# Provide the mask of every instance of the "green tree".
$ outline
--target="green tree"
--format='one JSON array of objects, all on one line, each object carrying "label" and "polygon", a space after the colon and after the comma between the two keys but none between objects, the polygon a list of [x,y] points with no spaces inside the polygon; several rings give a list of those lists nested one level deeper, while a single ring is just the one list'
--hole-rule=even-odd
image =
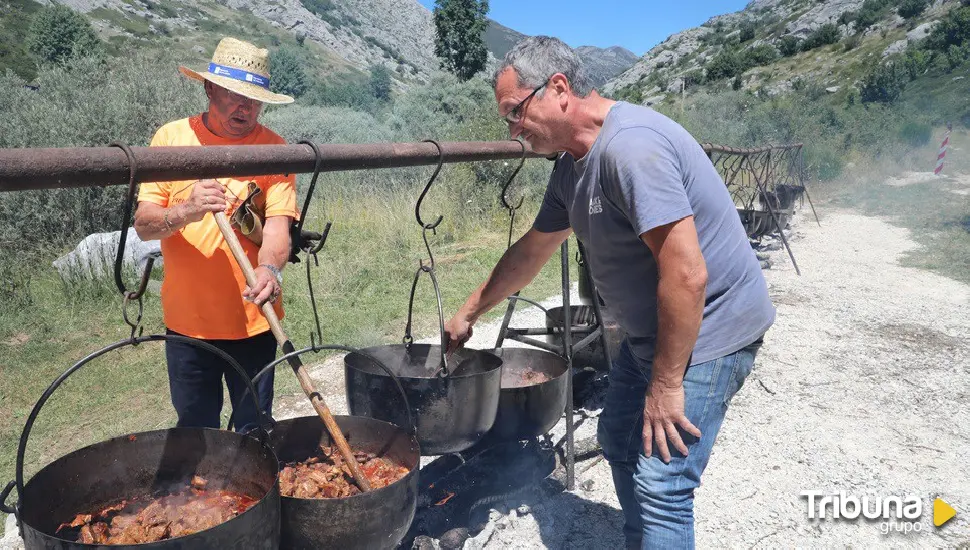
[{"label": "green tree", "polygon": [[487,16],[489,9],[488,0],[436,0],[433,16],[436,29],[435,54],[440,60],[442,68],[452,73],[462,81],[466,81],[485,68],[488,52],[484,39],[484,33],[488,24]]},{"label": "green tree", "polygon": [[310,80],[303,68],[300,56],[290,48],[284,46],[273,50],[270,55],[271,85],[272,91],[297,97],[302,96],[310,88]]},{"label": "green tree", "polygon": [[370,90],[374,97],[382,101],[387,101],[391,99],[392,86],[391,73],[384,64],[376,64],[370,68]]},{"label": "green tree", "polygon": [[27,44],[29,51],[36,55],[43,62],[60,64],[74,57],[82,57],[102,52],[102,45],[91,26],[85,17],[65,5],[55,4],[39,11],[34,17],[28,31]]}]

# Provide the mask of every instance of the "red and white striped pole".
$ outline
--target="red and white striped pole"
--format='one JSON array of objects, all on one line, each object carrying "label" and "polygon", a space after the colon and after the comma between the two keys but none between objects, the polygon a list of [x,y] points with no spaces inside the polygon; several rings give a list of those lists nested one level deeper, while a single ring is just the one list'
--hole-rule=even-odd
[{"label": "red and white striped pole", "polygon": [[952,129],[952,123],[948,122],[947,125],[947,130],[940,148],[936,165],[934,172],[938,177],[941,174],[943,167],[950,136]]}]

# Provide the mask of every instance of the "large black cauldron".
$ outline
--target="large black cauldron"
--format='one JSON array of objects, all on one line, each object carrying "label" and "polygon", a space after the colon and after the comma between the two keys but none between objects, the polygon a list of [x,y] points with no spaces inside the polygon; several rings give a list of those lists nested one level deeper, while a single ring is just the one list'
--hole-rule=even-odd
[{"label": "large black cauldron", "polygon": [[[363,550],[395,548],[407,532],[415,515],[418,490],[417,485],[421,454],[401,386],[386,367],[362,351],[339,345],[316,346],[289,353],[263,368],[254,378],[254,382],[276,367],[292,358],[311,351],[338,350],[354,353],[375,369],[385,373],[402,405],[401,410],[407,430],[393,424],[369,418],[349,416],[333,416],[353,450],[369,452],[388,458],[408,468],[410,473],[388,486],[346,498],[324,499],[307,499],[283,496],[281,508],[281,548],[285,550],[312,550],[330,548],[345,550]],[[301,461],[315,455],[319,446],[332,444],[330,435],[318,415],[278,421],[271,435],[271,444],[282,464]]]},{"label": "large black cauldron", "polygon": [[[442,346],[417,343],[371,347],[360,351],[379,360],[391,370],[402,385],[415,420],[419,444],[423,455],[438,455],[463,451],[478,443],[493,426],[499,403],[502,360],[492,354],[466,348],[459,349],[450,357],[451,371],[446,375],[441,374]],[[344,359],[348,402],[351,413],[402,425],[406,420],[406,405],[397,391],[393,379],[360,353],[350,353]]]},{"label": "large black cauldron", "polygon": [[[21,436],[16,465],[16,481],[9,483],[0,495],[0,502],[5,502],[14,486],[20,495],[14,508],[3,504],[3,511],[16,514],[27,549],[49,549],[132,548],[156,550],[230,548],[278,549],[280,502],[277,482],[278,460],[265,441],[265,432],[260,430],[261,439],[226,431],[198,428],[179,428],[126,435],[79,449],[50,463],[25,484],[23,478],[24,455],[31,428],[41,408],[65,379],[93,359],[118,348],[147,341],[172,340],[194,345],[217,355],[233,367],[252,386],[243,369],[224,352],[204,342],[176,335],[153,335],[119,342],[92,354],[69,369],[50,386],[32,410]],[[104,546],[83,544],[60,538],[55,532],[61,523],[71,521],[77,513],[88,513],[123,500],[166,492],[189,481],[194,474],[208,479],[208,488],[238,491],[259,500],[254,506],[239,516],[215,527],[187,536],[147,544]]]},{"label": "large black cauldron", "polygon": [[[337,424],[354,450],[369,452],[389,458],[411,470],[405,477],[388,486],[350,497],[334,499],[305,499],[282,496],[281,548],[288,550],[312,550],[324,548],[347,550],[373,550],[395,548],[407,532],[415,515],[418,491],[418,475],[420,455],[416,438],[403,429],[388,423],[372,419],[352,416],[334,416]],[[280,420],[272,434],[271,443],[282,463],[301,461],[315,454],[318,446],[331,444],[331,438],[318,416]]]},{"label": "large black cauldron", "polygon": [[[506,441],[515,441],[529,439],[546,433],[555,426],[564,413],[567,395],[567,361],[560,356],[543,350],[528,348],[501,348],[486,350],[502,359],[502,385],[497,416],[488,437]],[[532,381],[536,374],[542,381]]]}]

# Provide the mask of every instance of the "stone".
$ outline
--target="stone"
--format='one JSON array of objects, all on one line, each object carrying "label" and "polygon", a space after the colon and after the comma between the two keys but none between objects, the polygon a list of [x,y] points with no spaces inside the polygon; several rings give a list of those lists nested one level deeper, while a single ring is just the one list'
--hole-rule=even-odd
[{"label": "stone", "polygon": [[927,37],[935,26],[939,23],[939,20],[927,22],[919,25],[907,33],[905,37],[909,40],[914,41],[920,40]]},{"label": "stone", "polygon": [[464,547],[465,542],[469,537],[469,532],[467,528],[461,527],[449,530],[440,537],[439,542],[440,548],[443,550],[459,550]]},{"label": "stone", "polygon": [[894,42],[887,47],[882,53],[882,57],[887,57],[904,51],[908,45],[909,41],[906,39],[902,39]]},{"label": "stone", "polygon": [[[56,259],[52,264],[65,281],[84,279],[92,280],[112,276],[120,235],[120,230],[108,233],[96,233],[84,238],[72,251]],[[160,240],[142,241],[138,236],[134,228],[128,228],[125,252],[123,259],[123,269],[137,269],[139,277],[143,271],[150,256],[156,258],[154,268],[162,267]],[[139,281],[129,281],[129,285],[136,285]]]},{"label": "stone", "polygon": [[412,546],[412,550],[436,550],[435,546],[434,541],[430,536],[422,535],[415,538]]},{"label": "stone", "polygon": [[830,86],[832,87],[828,87],[824,90],[828,93],[836,93],[840,90],[840,86]]},{"label": "stone", "polygon": [[205,54],[206,50],[200,45],[196,45],[192,47],[192,50],[196,53],[201,54]]}]

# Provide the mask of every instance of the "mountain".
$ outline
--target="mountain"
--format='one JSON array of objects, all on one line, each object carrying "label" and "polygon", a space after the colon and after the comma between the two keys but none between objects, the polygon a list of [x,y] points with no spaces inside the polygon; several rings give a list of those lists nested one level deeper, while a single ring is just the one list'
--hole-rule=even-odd
[{"label": "mountain", "polygon": [[[581,46],[574,49],[582,60],[595,85],[599,87],[631,67],[639,58],[636,54],[620,46],[614,46],[606,49],[592,46]],[[485,34],[485,41],[489,50],[496,59],[501,60],[510,49],[519,41],[528,36],[491,20]]]},{"label": "mountain", "polygon": [[908,44],[926,37],[939,20],[961,3],[953,0],[753,0],[742,11],[713,17],[702,25],[672,35],[649,51],[630,68],[607,83],[603,91],[616,97],[651,104],[670,99],[687,88],[717,89],[735,87],[774,95],[808,83],[828,89],[830,93],[846,92],[874,67],[895,54],[903,52]]},{"label": "mountain", "polygon": [[490,19],[485,34],[485,43],[489,50],[495,58],[499,60],[503,59],[506,53],[519,41],[528,36],[502,25]]},{"label": "mountain", "polygon": [[[385,65],[401,85],[425,82],[440,65],[434,54],[435,31],[431,12],[416,0],[54,0],[87,16],[112,53],[119,54],[132,47],[155,47],[170,50],[192,63],[204,63],[222,36],[235,36],[267,47],[296,42],[306,47],[303,52],[313,71],[322,77],[366,70],[377,64]],[[23,23],[45,3],[32,0],[0,0],[0,71],[11,68],[29,78],[24,47],[25,27]],[[605,49],[584,47],[577,50],[587,62],[598,84],[620,73],[636,60],[627,50],[617,47]],[[485,38],[493,57],[500,60],[512,46],[526,36],[491,20]]]},{"label": "mountain", "polygon": [[640,59],[637,55],[623,47],[615,46],[606,49],[590,46],[580,46],[576,51],[584,63],[585,67],[595,86],[600,87],[608,81],[624,72],[636,63]]}]

